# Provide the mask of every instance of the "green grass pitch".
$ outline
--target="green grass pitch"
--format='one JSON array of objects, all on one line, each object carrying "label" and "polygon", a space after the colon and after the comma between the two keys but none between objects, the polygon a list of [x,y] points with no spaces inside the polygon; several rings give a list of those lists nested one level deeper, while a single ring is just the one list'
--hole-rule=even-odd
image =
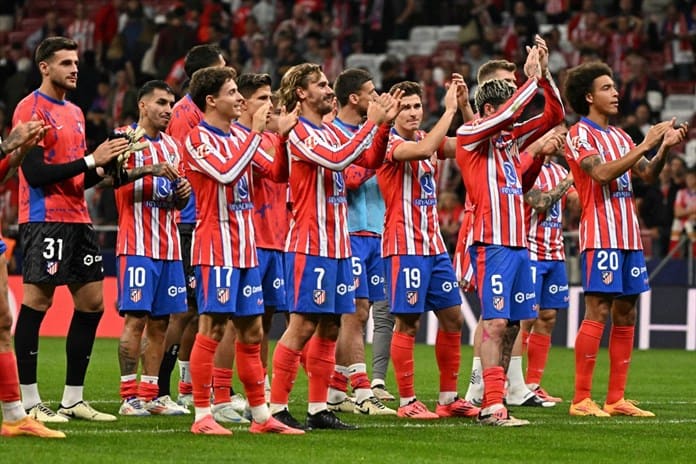
[{"label": "green grass pitch", "polygon": [[[543,385],[552,393],[564,397],[564,403],[548,409],[512,408],[514,415],[532,421],[530,426],[513,429],[482,427],[469,420],[410,421],[394,418],[343,415],[345,420],[359,425],[361,430],[348,432],[316,431],[303,436],[252,435],[242,426],[233,426],[234,435],[230,437],[195,436],[189,432],[192,416],[170,417],[121,418],[115,423],[72,422],[55,426],[68,434],[67,440],[44,440],[29,438],[0,439],[1,462],[10,464],[27,462],[53,464],[66,462],[125,463],[156,463],[173,462],[206,464],[220,462],[255,463],[377,463],[528,462],[533,463],[562,462],[613,463],[696,462],[696,389],[693,381],[696,356],[693,352],[669,350],[635,351],[629,377],[627,398],[639,400],[642,407],[656,412],[657,418],[570,418],[568,409],[573,383],[573,351],[553,347]],[[117,340],[97,340],[87,378],[85,396],[99,409],[116,414],[118,409]],[[61,396],[64,376],[64,339],[42,338],[39,359],[39,381],[42,398],[55,407]],[[416,345],[416,388],[419,398],[434,409],[437,393],[438,379],[433,346]],[[606,350],[602,350],[598,359],[593,398],[602,403],[606,391],[608,362]],[[306,405],[306,377],[300,372],[291,400],[291,410],[297,418],[303,418]],[[460,394],[465,394],[471,360],[471,349],[463,346]],[[392,392],[396,390],[391,370],[388,381]]]}]

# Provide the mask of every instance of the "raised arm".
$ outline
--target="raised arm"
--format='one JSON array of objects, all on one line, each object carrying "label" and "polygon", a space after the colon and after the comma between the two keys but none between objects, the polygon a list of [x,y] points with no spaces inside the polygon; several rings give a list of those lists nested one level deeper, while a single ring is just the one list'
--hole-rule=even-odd
[{"label": "raised arm", "polygon": [[496,112],[487,117],[464,124],[457,131],[457,144],[469,151],[473,150],[481,143],[487,140],[493,135],[510,126],[520,117],[526,106],[533,98],[538,88],[536,79],[528,79],[526,83],[518,89],[515,92],[509,100],[500,106]]},{"label": "raised arm", "polygon": [[216,143],[206,133],[194,130],[186,139],[185,146],[189,168],[207,175],[222,184],[230,184],[237,181],[252,160],[261,143],[261,136],[258,132],[252,131],[247,138],[240,143],[239,148],[235,148],[230,144],[232,157],[228,159],[217,147]]},{"label": "raised arm", "polygon": [[[633,173],[648,183],[654,183],[658,178],[659,174],[663,169],[671,147],[680,143],[684,140],[688,131],[688,123],[684,122],[677,128],[670,127],[664,135],[662,143],[655,156],[650,160],[642,156],[632,168]],[[671,120],[673,125],[674,119]]]}]

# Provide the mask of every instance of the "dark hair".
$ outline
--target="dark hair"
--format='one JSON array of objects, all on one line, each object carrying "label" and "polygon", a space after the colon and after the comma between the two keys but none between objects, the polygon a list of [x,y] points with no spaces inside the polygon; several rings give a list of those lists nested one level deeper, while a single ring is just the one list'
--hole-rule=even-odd
[{"label": "dark hair", "polygon": [[477,112],[478,111],[482,117],[485,103],[490,104],[496,108],[510,99],[516,90],[514,86],[505,80],[499,79],[489,79],[478,85],[474,98]]},{"label": "dark hair", "polygon": [[250,73],[244,73],[237,77],[237,85],[239,91],[245,99],[250,97],[259,89],[265,86],[271,86],[272,82],[270,75],[266,74]]},{"label": "dark hair", "polygon": [[227,81],[235,79],[237,75],[235,69],[228,67],[207,67],[194,72],[192,77],[189,89],[189,94],[192,100],[201,111],[205,112],[206,106],[206,97],[209,95],[218,96],[220,90]]},{"label": "dark hair", "polygon": [[418,95],[421,99],[423,95],[423,90],[421,85],[419,83],[411,81],[402,81],[392,86],[389,91],[390,94],[394,94],[395,91],[400,90],[404,91],[403,97],[414,95]]},{"label": "dark hair", "polygon": [[184,69],[187,76],[191,77],[195,71],[207,67],[212,66],[218,63],[222,52],[219,46],[211,44],[204,44],[192,47],[186,55],[184,62]]},{"label": "dark hair", "polygon": [[304,63],[293,66],[286,71],[281,80],[279,90],[280,104],[286,107],[288,111],[293,111],[298,102],[297,93],[297,88],[307,89],[310,83],[317,79],[322,70],[320,65],[311,63]]},{"label": "dark hair", "polygon": [[586,116],[589,112],[589,105],[586,99],[586,95],[590,94],[593,90],[594,81],[599,77],[606,75],[613,78],[613,74],[611,68],[606,64],[599,62],[588,62],[575,67],[568,71],[564,88],[564,96],[567,102],[578,115]]},{"label": "dark hair", "polygon": [[494,74],[499,70],[503,70],[515,73],[516,69],[516,65],[509,61],[501,59],[497,60],[490,60],[481,65],[478,71],[477,75],[477,79],[478,85],[485,81],[492,79]]},{"label": "dark hair", "polygon": [[339,105],[342,106],[348,104],[349,96],[360,91],[362,86],[367,82],[371,81],[372,77],[368,71],[357,68],[352,68],[345,70],[338,75],[334,84],[334,91]]},{"label": "dark hair", "polygon": [[74,51],[78,50],[78,45],[74,40],[64,37],[57,36],[53,37],[49,37],[43,40],[38,46],[35,53],[35,62],[37,66],[42,62],[48,61],[57,51],[66,50]]},{"label": "dark hair", "polygon": [[153,93],[155,89],[163,90],[173,95],[175,95],[174,91],[171,88],[165,81],[159,80],[151,80],[144,83],[139,90],[137,96],[137,101],[139,101],[144,97]]}]

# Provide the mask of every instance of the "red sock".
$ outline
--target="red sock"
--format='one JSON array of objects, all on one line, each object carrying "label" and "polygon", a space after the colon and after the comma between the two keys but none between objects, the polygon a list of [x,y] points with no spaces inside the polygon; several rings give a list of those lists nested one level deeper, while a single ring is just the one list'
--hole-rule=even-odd
[{"label": "red sock", "polygon": [[604,324],[594,321],[584,320],[581,325],[576,337],[575,346],[575,395],[572,403],[577,403],[587,398],[591,398],[591,391],[593,376],[593,372],[596,362],[596,357],[599,350],[600,343],[604,328]]},{"label": "red sock", "polygon": [[192,394],[193,390],[192,388],[192,384],[187,382],[179,381],[178,386],[178,390],[179,394]]},{"label": "red sock", "polygon": [[196,336],[194,344],[192,348],[190,359],[190,368],[194,401],[195,407],[204,408],[210,406],[210,390],[212,382],[213,368],[213,360],[216,349],[219,343],[213,339],[199,333]]},{"label": "red sock", "polygon": [[355,372],[350,375],[350,380],[351,386],[354,391],[358,389],[370,389],[371,387],[369,379],[366,372]]},{"label": "red sock", "polygon": [[214,367],[212,371],[213,378],[212,379],[214,404],[218,404],[229,403],[231,400],[230,390],[232,385],[233,369]]},{"label": "red sock", "polygon": [[347,392],[348,381],[348,377],[338,371],[334,370],[330,378],[329,387],[335,390],[343,392]]},{"label": "red sock", "polygon": [[260,355],[261,351],[261,347],[260,343],[252,344],[244,344],[238,341],[235,344],[235,360],[237,364],[237,371],[244,388],[248,400],[249,406],[253,407],[265,404],[264,371]]},{"label": "red sock", "polygon": [[460,366],[461,352],[461,332],[445,332],[438,329],[435,346],[435,354],[440,374],[440,392],[457,392],[458,375]]},{"label": "red sock", "polygon": [[18,377],[17,364],[14,352],[10,351],[0,353],[0,402],[8,403],[18,401],[21,399],[20,394],[19,381]]},{"label": "red sock", "polygon": [[319,338],[318,336],[313,336],[308,343],[309,347],[307,351],[306,365],[308,377],[309,390],[308,399],[309,403],[322,403],[327,401],[329,381],[335,366],[335,348],[336,342],[326,339]]},{"label": "red sock", "polygon": [[505,372],[502,366],[494,366],[483,370],[484,394],[482,409],[497,404],[503,404],[504,391],[505,385]]},{"label": "red sock", "polygon": [[137,396],[147,402],[154,400],[158,396],[159,390],[158,384],[154,383],[141,382],[138,385],[138,391]]},{"label": "red sock", "polygon": [[301,352],[292,350],[279,342],[276,346],[273,356],[272,361],[271,398],[271,403],[280,404],[288,404],[289,395],[296,378],[300,360]]},{"label": "red sock", "polygon": [[606,402],[612,404],[624,398],[627,375],[630,364],[633,346],[635,326],[612,326],[609,343],[610,371],[608,392]]},{"label": "red sock", "polygon": [[138,384],[136,379],[125,381],[120,381],[120,397],[124,400],[138,396]]},{"label": "red sock", "polygon": [[391,345],[391,356],[394,367],[396,380],[400,396],[406,398],[415,397],[414,378],[414,353],[415,337],[399,332],[394,332]]},{"label": "red sock", "polygon": [[311,341],[311,338],[305,345],[300,352],[300,359],[299,361],[306,375],[308,375],[307,364],[307,355]]},{"label": "red sock", "polygon": [[525,382],[528,384],[540,384],[546,365],[551,343],[551,336],[536,333],[532,333],[528,339],[527,356],[528,354],[526,377]]},{"label": "red sock", "polygon": [[521,330],[520,335],[522,338],[522,346],[523,352],[522,350],[522,355],[528,351],[528,347],[530,335],[530,332],[529,332],[525,330]]}]

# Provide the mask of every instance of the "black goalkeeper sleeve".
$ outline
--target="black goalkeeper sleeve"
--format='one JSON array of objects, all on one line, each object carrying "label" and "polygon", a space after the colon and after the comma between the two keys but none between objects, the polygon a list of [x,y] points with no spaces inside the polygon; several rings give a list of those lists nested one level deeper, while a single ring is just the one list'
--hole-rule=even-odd
[{"label": "black goalkeeper sleeve", "polygon": [[35,188],[57,183],[88,171],[87,162],[82,158],[67,163],[53,164],[44,163],[43,150],[40,146],[35,146],[27,153],[21,167],[24,175],[30,186]]}]

